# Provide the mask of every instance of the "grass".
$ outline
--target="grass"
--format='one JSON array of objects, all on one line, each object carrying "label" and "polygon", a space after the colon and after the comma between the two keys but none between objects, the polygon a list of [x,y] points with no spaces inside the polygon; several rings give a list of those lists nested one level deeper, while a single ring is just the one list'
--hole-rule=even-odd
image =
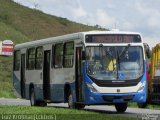
[{"label": "grass", "polygon": [[1,115],[4,114],[9,114],[16,115],[14,114],[21,115],[35,115],[33,114],[40,115],[56,115],[56,120],[133,120],[136,118],[131,118],[116,114],[105,114],[93,112],[81,110],[67,109],[62,108],[46,107],[38,107],[22,106],[0,106],[0,111]]},{"label": "grass", "polygon": [[13,88],[11,78],[12,74],[11,76],[12,72],[11,73],[12,69],[12,64],[11,60],[12,62],[12,57],[8,57],[0,56],[0,83],[1,81],[0,88],[0,97],[9,98],[15,98],[14,94],[13,93]]}]

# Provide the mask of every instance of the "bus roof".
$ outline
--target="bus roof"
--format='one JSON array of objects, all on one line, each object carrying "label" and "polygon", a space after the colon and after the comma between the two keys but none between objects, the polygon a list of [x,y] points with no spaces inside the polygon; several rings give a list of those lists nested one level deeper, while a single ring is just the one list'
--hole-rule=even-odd
[{"label": "bus roof", "polygon": [[86,36],[84,35],[91,34],[89,35],[94,34],[131,34],[129,35],[134,34],[132,35],[136,34],[140,35],[140,33],[136,32],[129,32],[123,31],[119,31],[115,30],[117,31],[93,31],[81,32],[75,33],[64,35],[53,37],[42,39],[29,42],[19,44],[15,45],[15,49],[19,49],[29,47],[38,46],[42,45],[49,44],[57,42],[61,42],[64,41],[69,40],[73,39],[71,40],[76,40],[80,38],[82,38],[82,40],[84,40],[83,38]]}]

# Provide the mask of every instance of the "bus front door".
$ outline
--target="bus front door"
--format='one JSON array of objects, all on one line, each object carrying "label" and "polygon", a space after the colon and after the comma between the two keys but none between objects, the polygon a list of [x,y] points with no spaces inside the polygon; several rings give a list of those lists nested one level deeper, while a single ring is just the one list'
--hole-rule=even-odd
[{"label": "bus front door", "polygon": [[48,51],[44,51],[44,56],[43,71],[43,91],[44,99],[46,100],[50,100],[50,50],[46,50]]},{"label": "bus front door", "polygon": [[24,98],[25,98],[25,54],[22,54],[21,57],[21,69],[20,73],[21,77],[20,76],[21,80],[20,83],[21,93],[21,97]]},{"label": "bus front door", "polygon": [[82,47],[77,47],[76,50],[76,64],[75,68],[76,82],[76,87],[75,85],[76,89],[76,98],[77,102],[82,103],[83,101],[83,82],[82,67]]}]

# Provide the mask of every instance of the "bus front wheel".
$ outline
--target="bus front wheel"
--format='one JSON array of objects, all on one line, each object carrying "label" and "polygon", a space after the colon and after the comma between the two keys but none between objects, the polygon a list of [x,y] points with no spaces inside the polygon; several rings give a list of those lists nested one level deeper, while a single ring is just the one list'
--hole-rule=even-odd
[{"label": "bus front wheel", "polygon": [[137,103],[138,107],[141,108],[146,108],[147,107],[147,103]]},{"label": "bus front wheel", "polygon": [[86,106],[83,104],[76,104],[76,108],[78,109],[82,109]]},{"label": "bus front wheel", "polygon": [[126,111],[127,107],[127,103],[117,103],[119,104],[115,104],[115,109],[116,107],[117,112],[122,113]]}]

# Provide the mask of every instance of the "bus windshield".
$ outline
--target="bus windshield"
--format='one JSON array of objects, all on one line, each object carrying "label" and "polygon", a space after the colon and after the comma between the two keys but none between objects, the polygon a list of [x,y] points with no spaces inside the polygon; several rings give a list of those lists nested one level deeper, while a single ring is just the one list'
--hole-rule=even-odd
[{"label": "bus windshield", "polygon": [[142,47],[136,46],[101,46],[97,47],[87,47],[86,50],[86,54],[87,70],[87,74],[95,79],[100,80],[130,80],[137,79],[143,75],[143,52]]}]

